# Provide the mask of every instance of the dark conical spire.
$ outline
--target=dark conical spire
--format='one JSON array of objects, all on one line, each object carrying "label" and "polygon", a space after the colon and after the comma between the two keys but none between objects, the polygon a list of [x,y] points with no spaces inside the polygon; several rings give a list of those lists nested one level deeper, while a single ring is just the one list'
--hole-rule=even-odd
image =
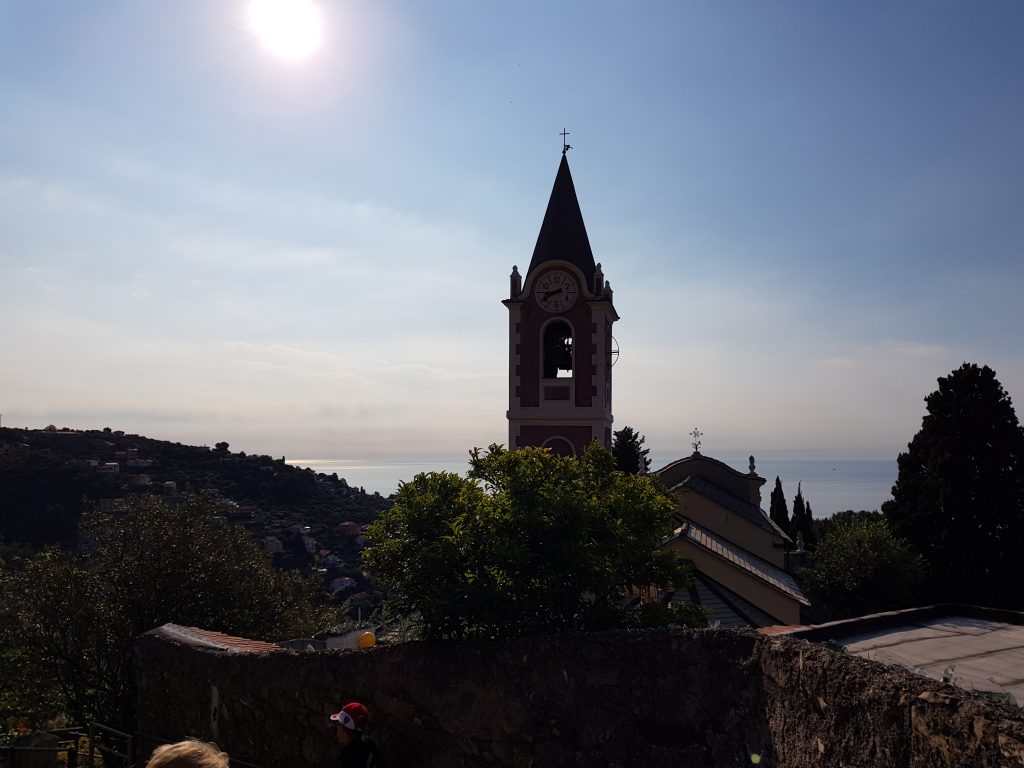
[{"label": "dark conical spire", "polygon": [[569,261],[582,271],[588,286],[592,286],[595,270],[595,263],[566,157],[563,153],[527,275],[531,273],[545,262],[557,259]]}]

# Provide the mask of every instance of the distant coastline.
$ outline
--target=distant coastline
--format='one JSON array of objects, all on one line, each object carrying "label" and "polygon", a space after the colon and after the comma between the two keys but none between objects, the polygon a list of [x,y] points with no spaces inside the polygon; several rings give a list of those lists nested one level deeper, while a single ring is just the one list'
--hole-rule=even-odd
[{"label": "distant coastline", "polygon": [[[849,509],[877,510],[891,496],[891,488],[897,477],[896,460],[797,460],[758,460],[756,465],[756,472],[767,480],[762,492],[762,508],[767,509],[769,496],[776,476],[780,477],[790,509],[799,482],[806,500],[810,503],[815,517],[827,517],[837,511]],[[419,472],[448,471],[464,474],[468,465],[467,459],[462,457],[429,461],[374,459],[347,459],[309,458],[289,459],[287,463],[329,475],[335,472],[352,487],[363,487],[368,493],[377,492],[385,496],[395,492],[400,481],[409,481]],[[739,471],[747,471],[748,460],[729,457],[721,459]],[[658,469],[667,462],[656,460],[651,465]]]}]

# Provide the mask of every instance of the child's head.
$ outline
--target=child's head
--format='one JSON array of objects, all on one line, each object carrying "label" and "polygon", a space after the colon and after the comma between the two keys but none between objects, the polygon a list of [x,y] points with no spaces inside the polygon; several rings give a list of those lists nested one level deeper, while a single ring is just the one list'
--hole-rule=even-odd
[{"label": "child's head", "polygon": [[339,742],[344,745],[359,738],[361,733],[364,729],[369,716],[367,708],[359,702],[352,702],[345,705],[341,710],[330,715],[330,720],[336,724],[336,735]]},{"label": "child's head", "polygon": [[197,741],[188,740],[172,744],[163,745],[155,749],[145,768],[229,768],[229,759],[227,754],[220,751],[215,745]]}]

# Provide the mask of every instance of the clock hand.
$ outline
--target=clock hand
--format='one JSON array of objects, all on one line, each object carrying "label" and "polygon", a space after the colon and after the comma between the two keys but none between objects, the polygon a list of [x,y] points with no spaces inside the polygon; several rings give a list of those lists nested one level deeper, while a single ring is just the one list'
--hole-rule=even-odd
[{"label": "clock hand", "polygon": [[549,291],[543,291],[541,292],[545,300],[550,297],[559,293],[563,292],[563,288],[558,288],[560,289],[556,289]]}]

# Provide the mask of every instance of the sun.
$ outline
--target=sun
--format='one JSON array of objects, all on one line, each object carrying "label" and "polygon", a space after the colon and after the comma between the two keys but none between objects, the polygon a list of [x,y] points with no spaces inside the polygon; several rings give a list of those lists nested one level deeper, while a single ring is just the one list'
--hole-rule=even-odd
[{"label": "sun", "polygon": [[318,48],[321,42],[323,27],[321,10],[313,0],[250,0],[248,7],[248,17],[250,26],[264,47],[273,54],[288,60],[299,60],[309,58]]}]

